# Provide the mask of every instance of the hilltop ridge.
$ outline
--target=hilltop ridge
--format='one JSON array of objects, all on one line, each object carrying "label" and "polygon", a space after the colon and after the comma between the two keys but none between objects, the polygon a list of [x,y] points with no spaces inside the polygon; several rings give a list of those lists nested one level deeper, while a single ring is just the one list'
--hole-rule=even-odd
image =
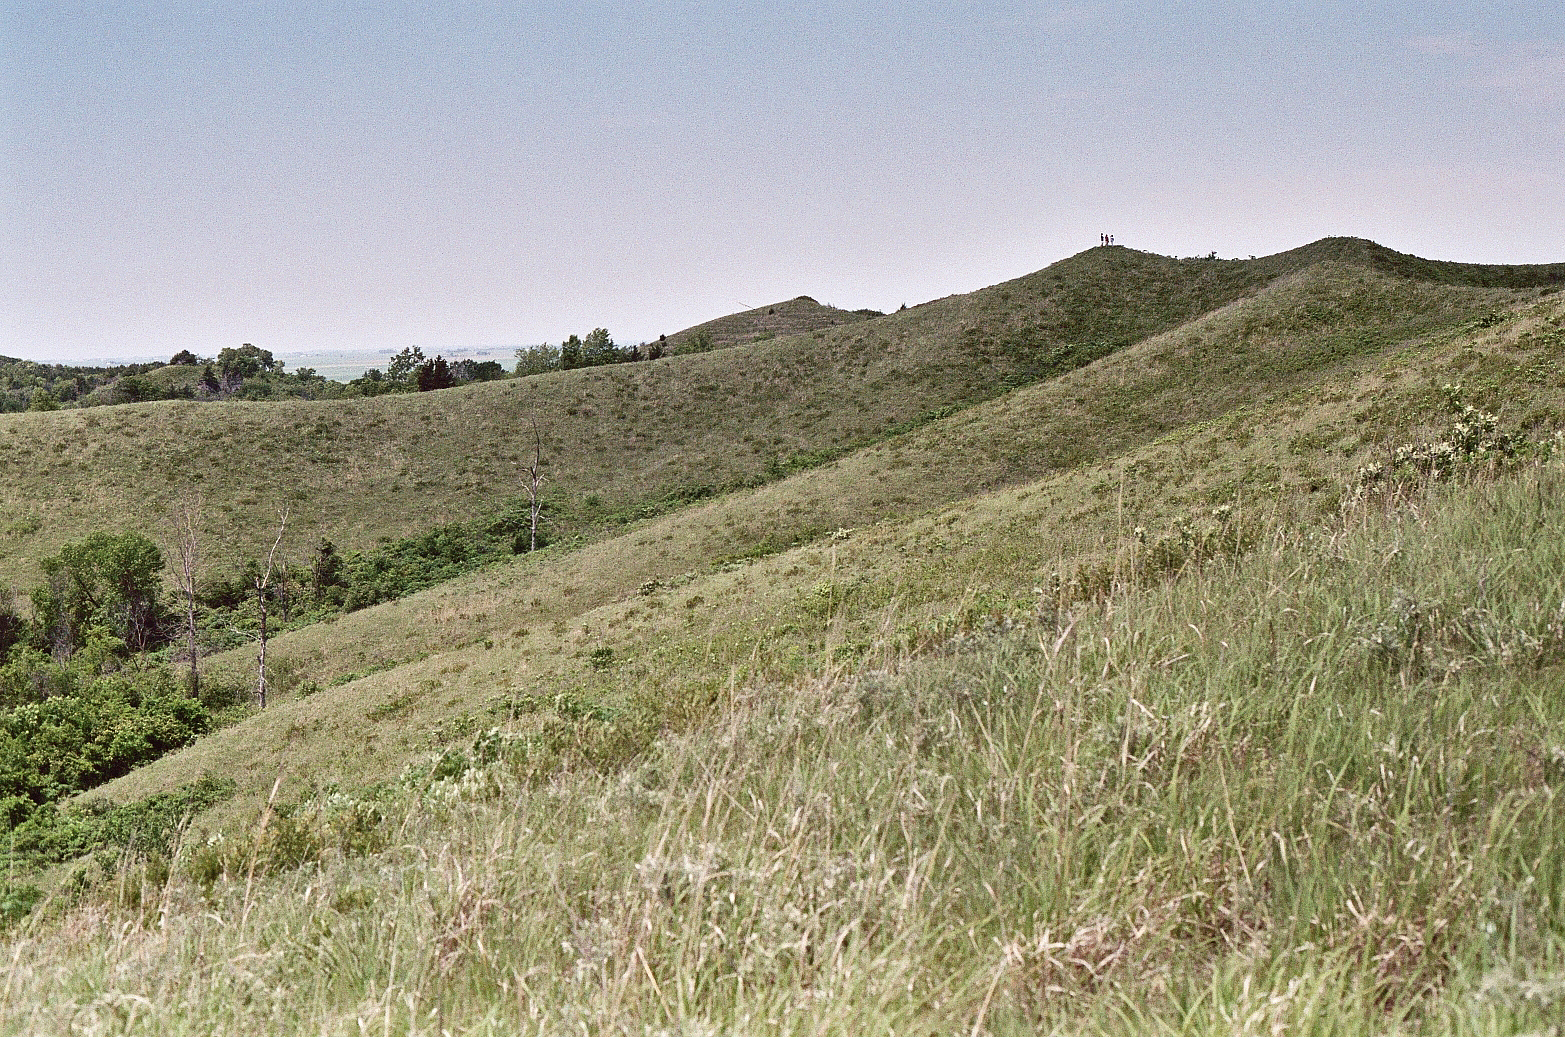
[{"label": "hilltop ridge", "polygon": [[819,303],[806,294],[792,299],[731,314],[700,323],[667,336],[669,348],[674,352],[689,351],[699,343],[701,349],[716,349],[783,336],[806,333],[883,316],[879,311],[865,310],[847,311]]}]

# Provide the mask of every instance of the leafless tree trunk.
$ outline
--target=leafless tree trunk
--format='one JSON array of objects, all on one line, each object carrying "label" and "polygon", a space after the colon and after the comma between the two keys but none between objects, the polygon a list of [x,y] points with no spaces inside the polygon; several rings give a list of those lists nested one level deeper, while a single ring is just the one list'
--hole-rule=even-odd
[{"label": "leafless tree trunk", "polygon": [[535,551],[537,547],[537,538],[541,509],[540,489],[544,479],[541,474],[541,435],[535,417],[531,423],[535,441],[534,457],[530,465],[522,465],[522,471],[527,475],[527,489],[530,500],[530,540],[529,551]]},{"label": "leafless tree trunk", "polygon": [[265,565],[254,577],[253,586],[256,590],[260,619],[257,692],[256,697],[258,707],[264,709],[267,704],[267,689],[266,660],[268,637],[268,613],[266,595],[270,582],[275,559],[286,529],[287,509],[279,509],[280,524],[278,534],[267,557]]},{"label": "leafless tree trunk", "polygon": [[176,506],[173,515],[173,521],[179,567],[175,575],[185,602],[185,623],[190,667],[189,692],[192,697],[199,697],[199,650],[196,617],[196,581],[200,558],[200,545],[198,529],[202,502],[200,496],[182,498]]}]

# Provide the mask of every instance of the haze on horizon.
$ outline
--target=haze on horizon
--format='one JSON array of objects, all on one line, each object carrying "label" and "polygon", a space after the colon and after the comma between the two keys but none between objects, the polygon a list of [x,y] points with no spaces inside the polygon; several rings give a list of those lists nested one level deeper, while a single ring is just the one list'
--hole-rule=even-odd
[{"label": "haze on horizon", "polygon": [[644,339],[739,309],[805,294],[838,306],[887,310],[1015,277],[1092,246],[1103,231],[1130,247],[1171,255],[1259,256],[1339,233],[1431,258],[1504,263],[1565,261],[1565,7],[1532,0],[1503,6],[1463,2],[1371,6],[1318,2],[1262,10],[1239,4],[801,3],[463,3],[432,11],[421,5],[90,3],[63,9],[7,2],[0,17],[0,246],[0,354],[52,361],[215,351],[247,341],[280,352],[422,347],[426,352],[548,340],[606,325],[621,342]]}]

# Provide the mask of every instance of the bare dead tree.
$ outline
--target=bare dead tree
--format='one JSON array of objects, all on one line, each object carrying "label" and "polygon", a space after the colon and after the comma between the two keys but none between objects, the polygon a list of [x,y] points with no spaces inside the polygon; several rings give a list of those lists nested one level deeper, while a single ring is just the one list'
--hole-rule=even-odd
[{"label": "bare dead tree", "polygon": [[541,473],[541,436],[535,416],[531,422],[535,443],[534,456],[530,465],[520,466],[527,479],[526,484],[530,502],[530,538],[529,551],[535,551],[537,547],[537,538],[541,509],[540,489],[545,480]]},{"label": "bare dead tree", "polygon": [[277,553],[284,536],[288,514],[287,508],[279,509],[279,529],[264,566],[254,574],[252,585],[256,592],[260,619],[257,687],[256,696],[258,707],[264,709],[267,704],[267,690],[266,661],[268,638],[268,619],[267,594]]},{"label": "bare dead tree", "polygon": [[196,582],[200,559],[199,528],[202,498],[198,495],[182,498],[175,506],[172,519],[178,568],[175,577],[185,604],[185,628],[190,669],[189,690],[191,697],[198,697],[200,688],[198,629],[196,619]]}]

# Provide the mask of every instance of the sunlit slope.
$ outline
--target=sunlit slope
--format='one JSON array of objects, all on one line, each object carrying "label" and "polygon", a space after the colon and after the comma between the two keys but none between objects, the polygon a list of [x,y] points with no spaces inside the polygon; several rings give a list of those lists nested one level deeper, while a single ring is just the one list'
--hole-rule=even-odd
[{"label": "sunlit slope", "polygon": [[[658,519],[574,553],[543,554],[274,640],[271,654],[295,689],[308,680],[324,687],[307,699],[284,698],[266,712],[102,790],[113,798],[131,798],[192,780],[204,770],[243,771],[248,792],[264,791],[281,770],[307,781],[362,781],[393,772],[413,755],[504,719],[508,699],[564,692],[586,700],[680,703],[752,677],[781,677],[846,659],[984,602],[1029,603],[1033,588],[1113,560],[1137,525],[1159,536],[1179,516],[1201,518],[1217,503],[1272,520],[1331,506],[1349,470],[1389,442],[1405,442],[1447,421],[1436,385],[1461,381],[1511,424],[1557,425],[1565,414],[1565,306],[1557,296],[1453,327],[1454,317],[1493,300],[1490,290],[1444,288],[1376,275],[1357,267],[1325,266],[1302,272],[1258,295],[1061,378],[972,408],[827,466]],[[1340,328],[1303,329],[1299,313],[1324,305],[1355,320],[1352,349],[1339,343]],[[213,668],[239,682],[254,664],[245,653],[232,653]],[[343,737],[363,751],[341,755]]]},{"label": "sunlit slope", "polygon": [[874,320],[692,356],[574,371],[432,393],[343,401],[208,405],[174,402],[0,416],[0,580],[24,586],[37,579],[36,561],[70,540],[104,528],[158,530],[174,497],[198,489],[206,499],[206,523],[220,554],[252,555],[273,535],[279,508],[288,508],[296,545],[327,535],[351,549],[492,509],[519,490],[515,463],[528,452],[533,419],[543,432],[549,490],[565,511],[594,495],[611,510],[691,488],[751,481],[813,455],[843,451],[938,410],[963,406],[1065,370],[1254,292],[1282,273],[1315,260],[1290,255],[1252,263],[1179,261],[1118,249],[1096,249],[1018,280]]},{"label": "sunlit slope", "polygon": [[[664,1028],[729,1033],[1545,1034],[1557,1032],[1563,935],[1565,644],[1557,605],[1565,593],[1565,470],[1558,459],[1494,478],[1480,468],[1452,484],[1409,488],[1399,506],[1356,507],[1345,522],[1274,528],[1246,554],[1124,588],[1109,601],[973,638],[946,658],[904,660],[898,669],[818,670],[789,684],[736,682],[699,727],[664,739],[619,767],[563,766],[539,781],[521,729],[490,753],[456,753],[384,790],[342,789],[209,839],[202,820],[183,833],[176,862],[78,870],[88,895],[8,938],[4,1014],[17,1033],[507,1033]],[[336,718],[299,711],[264,732],[278,737]],[[429,681],[460,682],[455,658]]]}]

